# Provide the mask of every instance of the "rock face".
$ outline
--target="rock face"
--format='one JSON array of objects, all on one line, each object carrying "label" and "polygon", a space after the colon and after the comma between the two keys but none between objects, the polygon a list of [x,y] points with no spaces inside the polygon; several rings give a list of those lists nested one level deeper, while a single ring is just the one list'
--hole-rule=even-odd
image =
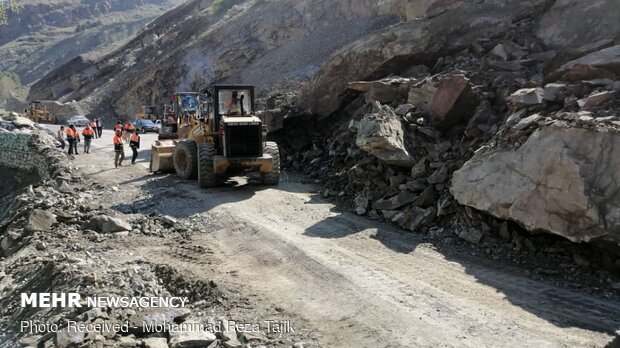
[{"label": "rock face", "polygon": [[305,89],[302,95],[302,105],[314,113],[324,116],[328,116],[339,108],[341,101],[341,95],[347,87],[347,82],[380,78],[388,71],[398,71],[414,64],[421,64],[438,55],[442,52],[455,51],[466,47],[478,38],[492,36],[505,30],[513,18],[519,18],[522,14],[534,11],[546,1],[533,1],[529,2],[492,0],[481,2],[458,2],[439,15],[422,20],[403,23],[356,41],[333,55]]},{"label": "rock face", "polygon": [[548,126],[535,131],[521,147],[515,150],[493,150],[477,154],[455,173],[452,182],[451,192],[459,203],[485,211],[499,218],[514,220],[532,231],[541,230],[553,233],[577,242],[602,239],[620,243],[620,197],[617,193],[620,188],[620,158],[614,154],[620,153],[620,133],[600,132],[588,129]]},{"label": "rock face", "polygon": [[413,160],[407,151],[404,144],[404,130],[400,119],[391,108],[379,105],[376,101],[373,107],[373,112],[365,116],[360,122],[357,134],[356,141],[357,146],[378,158],[388,163],[400,166],[409,167],[414,165]]}]

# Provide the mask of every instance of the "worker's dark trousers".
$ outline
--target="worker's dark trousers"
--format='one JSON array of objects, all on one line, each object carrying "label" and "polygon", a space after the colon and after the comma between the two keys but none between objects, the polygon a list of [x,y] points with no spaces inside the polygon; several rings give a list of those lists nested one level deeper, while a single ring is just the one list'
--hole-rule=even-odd
[{"label": "worker's dark trousers", "polygon": [[100,127],[97,127],[98,137],[101,138],[102,134],[102,129],[104,128]]},{"label": "worker's dark trousers", "polygon": [[85,153],[89,153],[91,144],[91,139],[89,139],[85,138],[84,141],[84,151]]},{"label": "worker's dark trousers", "polygon": [[124,152],[124,150],[115,150],[115,157],[114,164],[115,162],[115,167],[121,166],[123,161],[125,157]]},{"label": "worker's dark trousers", "polygon": [[132,146],[131,149],[133,153],[132,158],[131,164],[135,164],[135,162],[138,156],[138,151],[136,147]]},{"label": "worker's dark trousers", "polygon": [[71,155],[73,154],[75,140],[72,138],[67,138],[68,144],[68,154]]}]

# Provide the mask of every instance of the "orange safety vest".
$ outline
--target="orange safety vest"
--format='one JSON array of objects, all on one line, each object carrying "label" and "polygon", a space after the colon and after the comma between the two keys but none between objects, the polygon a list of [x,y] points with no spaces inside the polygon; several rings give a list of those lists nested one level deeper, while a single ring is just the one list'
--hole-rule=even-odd
[{"label": "orange safety vest", "polygon": [[123,128],[122,125],[118,124],[116,124],[114,128],[116,130],[122,129]]},{"label": "orange safety vest", "polygon": [[125,126],[125,129],[128,130],[133,130],[134,128],[132,124],[131,123],[127,123]]},{"label": "orange safety vest", "polygon": [[89,136],[90,134],[90,136],[94,135],[94,133],[92,129],[88,128],[87,128],[85,129],[84,129],[82,133],[85,136]]},{"label": "orange safety vest", "polygon": [[131,141],[135,142],[139,142],[139,138],[140,139],[138,135],[136,134],[132,134],[130,138]]},{"label": "orange safety vest", "polygon": [[69,137],[74,137],[74,133],[72,129],[71,128],[67,128],[66,131],[66,135],[69,139]]},{"label": "orange safety vest", "polygon": [[122,138],[116,135],[115,135],[113,139],[113,141],[115,145],[120,145],[118,144],[122,145],[123,143]]}]

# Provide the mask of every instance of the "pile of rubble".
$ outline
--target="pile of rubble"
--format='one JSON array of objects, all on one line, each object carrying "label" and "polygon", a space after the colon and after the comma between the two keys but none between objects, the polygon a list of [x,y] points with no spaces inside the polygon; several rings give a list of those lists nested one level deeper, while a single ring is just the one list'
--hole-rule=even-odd
[{"label": "pile of rubble", "polygon": [[438,58],[433,66],[417,65],[409,67],[401,76],[391,76],[380,80],[351,82],[338,112],[323,121],[316,121],[312,129],[297,127],[291,119],[285,139],[286,167],[301,171],[324,184],[322,196],[331,197],[358,214],[389,221],[407,230],[424,233],[435,239],[471,243],[493,249],[499,244],[534,255],[558,253],[572,265],[601,267],[604,271],[603,282],[612,281],[611,273],[620,274],[620,264],[612,253],[566,248],[571,243],[561,239],[538,235],[544,231],[577,242],[588,241],[616,250],[620,243],[618,231],[620,202],[617,197],[620,147],[620,70],[620,46],[614,46],[612,41],[599,42],[577,49],[582,56],[574,59],[574,54],[563,56],[545,49],[545,45],[526,32],[531,23],[523,19],[510,33],[498,38],[477,40],[470,47],[455,54]]},{"label": "pile of rubble", "polygon": [[[194,230],[190,222],[178,221],[172,217],[157,214],[123,213],[103,206],[101,197],[118,189],[84,181],[67,159],[67,155],[56,148],[50,136],[31,124],[23,125],[17,116],[10,121],[13,131],[0,131],[0,145],[16,135],[28,135],[30,140],[24,143],[23,150],[39,154],[43,163],[62,163],[58,167],[48,166],[36,182],[14,193],[0,221],[0,325],[3,329],[0,342],[9,346],[82,347],[163,347],[214,346],[233,347],[269,345],[272,339],[260,332],[236,332],[235,328],[227,325],[227,299],[214,282],[191,279],[167,266],[145,262],[141,257],[118,247],[141,237],[161,239],[168,235],[183,236]],[[78,293],[84,298],[92,296],[136,297],[145,298],[187,298],[188,303],[178,308],[162,307],[156,308],[109,306],[95,307],[39,308],[21,307],[21,294],[34,293]],[[88,332],[69,328],[70,324],[93,328]],[[21,156],[21,165],[31,165],[32,156]],[[33,323],[25,328],[24,323]],[[8,159],[6,165],[13,165]]]},{"label": "pile of rubble", "polygon": [[[16,198],[7,216],[0,224],[0,324],[8,330],[2,340],[6,342],[19,340],[23,345],[69,347],[168,347],[207,346],[240,347],[245,344],[269,343],[269,339],[260,333],[235,332],[233,328],[227,329],[227,319],[218,311],[225,299],[214,282],[189,281],[169,267],[146,263],[135,257],[120,258],[112,256],[110,246],[123,244],[125,240],[141,235],[153,235],[183,231],[183,225],[171,217],[155,215],[128,215],[104,208],[94,198],[105,189],[95,184],[85,184],[78,178],[58,177],[36,187],[31,186]],[[20,293],[35,292],[80,293],[84,298],[90,296],[161,297],[187,297],[191,303],[181,308],[123,308],[110,306],[89,308],[20,308]],[[122,330],[85,333],[68,329],[69,322],[85,325],[125,325]],[[23,321],[60,328],[54,332],[23,331],[20,326]],[[150,327],[158,330],[144,331]]]}]

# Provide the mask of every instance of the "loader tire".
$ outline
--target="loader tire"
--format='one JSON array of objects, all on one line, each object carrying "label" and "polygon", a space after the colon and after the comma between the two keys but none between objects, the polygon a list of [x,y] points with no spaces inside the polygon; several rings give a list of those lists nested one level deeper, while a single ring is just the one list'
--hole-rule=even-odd
[{"label": "loader tire", "polygon": [[263,152],[266,154],[271,155],[273,159],[272,166],[273,164],[273,168],[272,172],[267,173],[263,174],[262,183],[265,185],[276,185],[279,183],[280,171],[280,158],[279,149],[277,143],[273,142],[266,142]]},{"label": "loader tire", "polygon": [[198,160],[197,155],[197,144],[193,141],[186,140],[177,143],[173,154],[173,164],[178,177],[185,179],[195,179],[197,175]]},{"label": "loader tire", "polygon": [[199,145],[198,150],[199,159],[198,164],[198,180],[200,188],[209,188],[216,187],[218,183],[218,178],[215,172],[214,163],[214,158],[216,154],[216,149],[214,143],[206,143]]}]

